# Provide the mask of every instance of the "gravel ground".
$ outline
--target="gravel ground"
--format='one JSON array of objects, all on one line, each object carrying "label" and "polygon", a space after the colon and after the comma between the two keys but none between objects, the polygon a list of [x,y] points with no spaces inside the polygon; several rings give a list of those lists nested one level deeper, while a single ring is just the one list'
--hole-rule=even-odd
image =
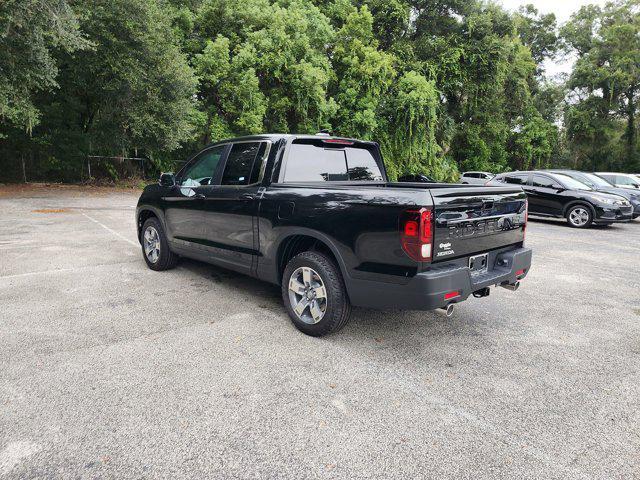
[{"label": "gravel ground", "polygon": [[534,267],[518,292],[492,288],[491,297],[463,302],[450,320],[428,312],[355,310],[351,323],[340,333],[320,340],[302,335],[289,323],[276,287],[188,259],[173,271],[158,273],[147,270],[135,237],[134,218],[135,192],[95,189],[41,187],[0,191],[0,478],[454,478],[619,479],[640,478],[640,222],[578,232],[556,221],[531,221],[526,242],[534,248]]}]

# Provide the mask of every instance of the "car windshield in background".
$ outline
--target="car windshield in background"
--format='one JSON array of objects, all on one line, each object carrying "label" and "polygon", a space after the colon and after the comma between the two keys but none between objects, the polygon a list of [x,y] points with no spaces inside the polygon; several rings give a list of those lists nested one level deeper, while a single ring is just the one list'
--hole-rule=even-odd
[{"label": "car windshield in background", "polygon": [[588,180],[590,182],[595,186],[604,188],[613,186],[613,185],[606,180],[594,174],[588,173],[584,173],[581,175],[584,175]]},{"label": "car windshield in background", "polygon": [[383,175],[373,154],[369,149],[352,145],[344,145],[327,143],[320,141],[306,141],[294,141],[291,146],[285,168],[284,177],[285,182],[353,181],[383,181]]},{"label": "car windshield in background", "polygon": [[555,174],[558,179],[567,189],[574,190],[593,190],[589,186],[564,174],[558,174]]}]

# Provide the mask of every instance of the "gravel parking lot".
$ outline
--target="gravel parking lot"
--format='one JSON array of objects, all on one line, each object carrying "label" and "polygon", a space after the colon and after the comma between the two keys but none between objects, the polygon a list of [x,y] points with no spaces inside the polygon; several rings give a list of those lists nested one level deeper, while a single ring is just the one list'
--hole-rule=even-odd
[{"label": "gravel parking lot", "polygon": [[135,236],[134,215],[137,192],[41,186],[22,189],[0,187],[0,478],[451,478],[640,479],[640,222],[579,231],[554,221],[531,221],[526,243],[534,248],[534,267],[517,293],[492,288],[491,296],[462,303],[450,320],[428,312],[355,310],[351,323],[339,334],[317,340],[300,333],[289,323],[277,288],[212,266],[186,260],[171,272],[155,273],[146,268]]}]

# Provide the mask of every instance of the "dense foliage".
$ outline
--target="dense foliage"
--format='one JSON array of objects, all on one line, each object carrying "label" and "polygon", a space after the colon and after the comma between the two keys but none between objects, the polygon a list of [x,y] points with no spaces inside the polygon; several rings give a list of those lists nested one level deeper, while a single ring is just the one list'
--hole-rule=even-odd
[{"label": "dense foliage", "polygon": [[[0,179],[16,171],[15,165],[27,158],[39,179],[79,180],[88,156],[145,156],[159,168],[170,168],[209,142],[232,136],[262,132],[315,133],[325,128],[340,135],[379,141],[392,178],[407,173],[425,173],[442,180],[456,180],[460,170],[477,169],[495,171],[565,165],[594,169],[640,170],[637,136],[637,104],[640,93],[640,19],[637,0],[609,4],[606,8],[584,7],[559,29],[553,15],[541,15],[530,5],[515,13],[479,0],[6,0],[0,3]],[[544,61],[561,54],[577,56],[575,69],[565,83],[545,80]]]}]

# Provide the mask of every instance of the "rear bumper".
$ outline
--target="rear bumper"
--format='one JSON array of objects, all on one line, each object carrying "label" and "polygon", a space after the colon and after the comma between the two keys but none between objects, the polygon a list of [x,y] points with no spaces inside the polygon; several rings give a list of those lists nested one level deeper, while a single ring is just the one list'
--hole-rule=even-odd
[{"label": "rear bumper", "polygon": [[[531,265],[532,253],[530,248],[521,247],[512,249],[489,253],[488,264],[491,268],[485,273],[472,276],[468,267],[457,264],[444,264],[427,271],[416,274],[407,284],[402,285],[369,281],[351,281],[348,288],[351,302],[354,306],[382,309],[431,310],[466,300],[472,293],[487,287],[506,283],[511,284],[527,276]],[[445,294],[454,291],[460,292],[458,296],[445,300]],[[516,274],[524,269],[521,275]]]}]

